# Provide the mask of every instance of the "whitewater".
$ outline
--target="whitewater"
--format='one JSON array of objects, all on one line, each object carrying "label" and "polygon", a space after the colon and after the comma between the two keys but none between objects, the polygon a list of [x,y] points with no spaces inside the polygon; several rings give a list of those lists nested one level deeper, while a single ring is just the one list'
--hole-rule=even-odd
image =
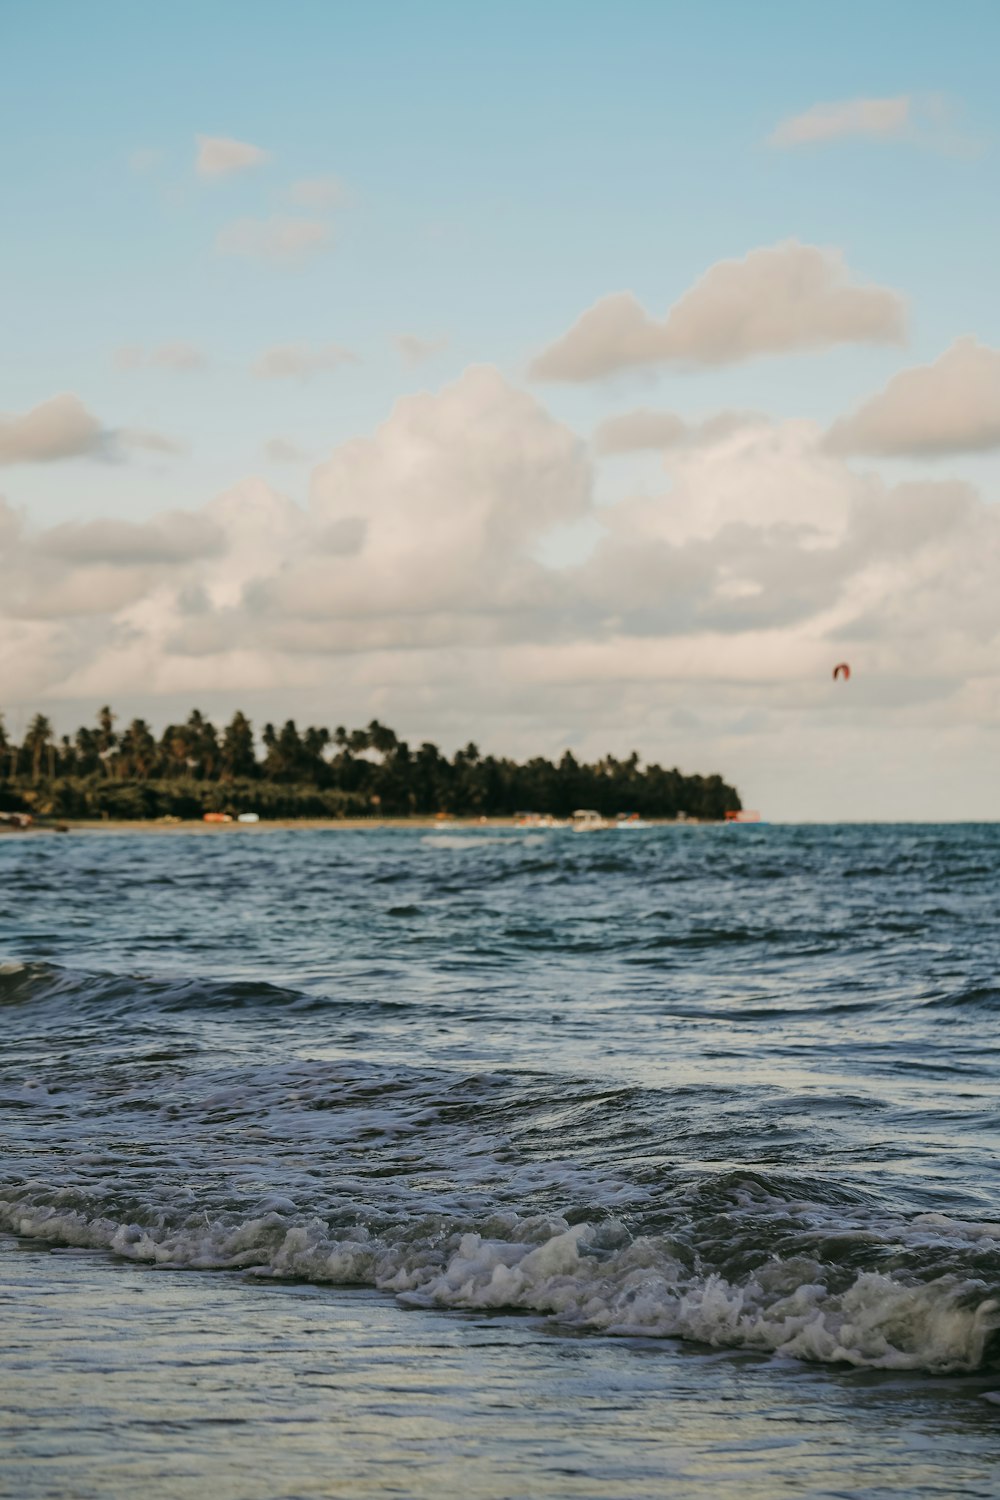
[{"label": "whitewater", "polygon": [[[0,1472],[4,1495],[224,1494],[715,1495],[737,1483],[745,1495],[996,1495],[1000,1437],[1000,1041],[1000,828],[966,827],[664,827],[623,831],[407,829],[5,835],[0,844],[0,1297],[12,1357],[0,1417],[13,1459]],[[165,1353],[166,1330],[196,1342],[183,1359]]]}]

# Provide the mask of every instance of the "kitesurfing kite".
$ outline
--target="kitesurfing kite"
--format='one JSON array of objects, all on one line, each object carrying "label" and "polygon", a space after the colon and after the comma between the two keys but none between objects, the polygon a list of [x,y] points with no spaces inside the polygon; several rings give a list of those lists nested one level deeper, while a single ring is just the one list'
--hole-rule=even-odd
[{"label": "kitesurfing kite", "polygon": [[845,662],[841,662],[836,665],[833,670],[833,680],[835,681],[841,678],[846,681],[850,679],[851,673],[851,669],[849,664]]}]

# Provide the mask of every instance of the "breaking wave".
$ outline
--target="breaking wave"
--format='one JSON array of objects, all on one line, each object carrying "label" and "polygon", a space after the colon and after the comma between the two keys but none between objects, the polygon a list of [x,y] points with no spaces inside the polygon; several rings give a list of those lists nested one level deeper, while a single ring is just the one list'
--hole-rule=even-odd
[{"label": "breaking wave", "polygon": [[[741,1282],[692,1268],[682,1248],[666,1237],[632,1236],[619,1221],[571,1224],[557,1217],[500,1213],[475,1226],[426,1218],[378,1234],[361,1225],[336,1231],[319,1218],[296,1218],[294,1204],[274,1194],[248,1218],[194,1212],[180,1221],[118,1222],[72,1207],[73,1195],[29,1189],[0,1196],[0,1224],[10,1232],[62,1245],[93,1248],[163,1268],[237,1270],[256,1276],[372,1286],[416,1307],[468,1310],[514,1310],[546,1315],[561,1325],[613,1336],[686,1339],[717,1347],[752,1350],[802,1359],[880,1369],[973,1372],[995,1364],[1000,1354],[1000,1300],[981,1279],[950,1274],[910,1285],[890,1274],[862,1270],[838,1287],[830,1267],[804,1257],[769,1259]],[[1000,1224],[963,1224],[927,1215],[914,1229],[962,1241],[1000,1259]]]}]

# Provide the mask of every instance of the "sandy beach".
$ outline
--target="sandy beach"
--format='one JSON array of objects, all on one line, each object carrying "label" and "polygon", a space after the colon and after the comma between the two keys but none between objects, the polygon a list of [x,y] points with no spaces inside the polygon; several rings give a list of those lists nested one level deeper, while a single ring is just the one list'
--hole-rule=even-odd
[{"label": "sandy beach", "polygon": [[[271,819],[250,823],[192,820],[60,820],[59,824],[38,822],[23,830],[7,830],[13,833],[30,834],[60,832],[95,834],[237,834],[250,835],[279,831],[383,831],[387,830],[440,831],[480,831],[489,829],[529,833],[547,830],[544,825],[537,827],[518,823],[514,818],[428,818],[416,816],[411,818]],[[647,826],[668,827],[701,826],[699,820],[689,819],[685,821],[646,819]]]}]

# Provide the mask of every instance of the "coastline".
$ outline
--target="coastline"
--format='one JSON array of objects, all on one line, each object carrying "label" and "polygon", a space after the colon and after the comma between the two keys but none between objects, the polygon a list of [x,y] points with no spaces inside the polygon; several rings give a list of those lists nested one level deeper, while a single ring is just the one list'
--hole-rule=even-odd
[{"label": "coastline", "polygon": [[[519,824],[513,817],[469,818],[450,817],[446,819],[414,816],[407,818],[310,818],[262,820],[256,823],[208,822],[198,819],[172,821],[158,820],[60,820],[59,824],[35,824],[24,830],[8,830],[11,836],[36,835],[40,833],[143,834],[255,835],[275,831],[361,831],[414,830],[423,832],[480,831],[490,830],[535,833],[552,831],[551,827]],[[649,827],[723,826],[714,820],[650,819],[643,819]],[[600,831],[608,832],[617,830],[609,828]]]}]

